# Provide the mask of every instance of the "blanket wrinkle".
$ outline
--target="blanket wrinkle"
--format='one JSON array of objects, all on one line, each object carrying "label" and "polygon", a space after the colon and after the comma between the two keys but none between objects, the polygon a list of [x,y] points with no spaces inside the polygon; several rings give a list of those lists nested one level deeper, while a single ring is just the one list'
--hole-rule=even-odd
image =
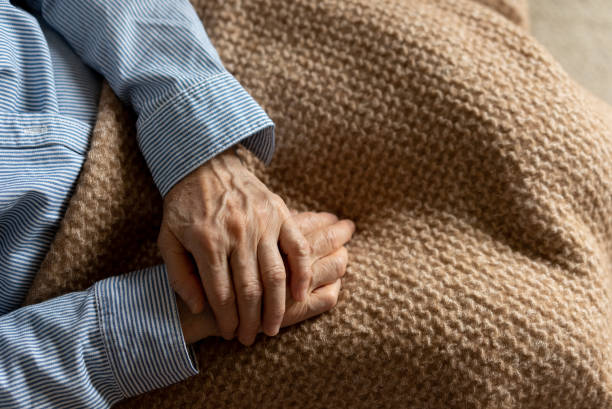
[{"label": "blanket wrinkle", "polygon": [[[277,123],[277,152],[267,169],[243,148],[239,152],[259,178],[297,210],[329,211],[356,220],[358,231],[349,246],[350,261],[338,305],[331,312],[284,330],[275,338],[260,336],[253,347],[208,338],[197,345],[201,374],[178,384],[122,402],[118,408],[202,408],[612,408],[612,109],[576,84],[529,34],[525,0],[248,0],[192,0],[227,68],[243,83]],[[106,83],[101,94],[98,117],[87,158],[62,224],[25,301],[32,303],[86,287],[100,279],[162,262],[155,243],[163,204],[136,144],[133,112],[122,106]]]}]

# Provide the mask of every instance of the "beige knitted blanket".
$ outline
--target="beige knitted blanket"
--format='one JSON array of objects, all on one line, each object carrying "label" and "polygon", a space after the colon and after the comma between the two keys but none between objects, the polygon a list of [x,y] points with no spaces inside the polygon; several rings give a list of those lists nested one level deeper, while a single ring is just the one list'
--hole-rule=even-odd
[{"label": "beige knitted blanket", "polygon": [[[122,403],[120,407],[302,408],[612,408],[612,116],[609,108],[578,87],[526,31],[524,4],[518,0],[203,0],[193,1],[226,65],[265,108],[277,125],[277,152],[268,169],[244,152],[257,175],[294,208],[331,211],[356,221],[358,230],[350,246],[351,258],[338,306],[331,312],[283,331],[275,338],[260,337],[252,348],[213,338],[198,344],[201,374],[184,382]],[[28,297],[29,303],[88,286],[97,280],[161,262],[155,244],[162,202],[136,146],[133,117],[105,86],[90,151],[65,219]]]}]

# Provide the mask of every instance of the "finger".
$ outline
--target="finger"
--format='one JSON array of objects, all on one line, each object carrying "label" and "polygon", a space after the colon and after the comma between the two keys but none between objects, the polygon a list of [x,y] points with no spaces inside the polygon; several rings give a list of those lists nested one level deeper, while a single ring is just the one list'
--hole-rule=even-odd
[{"label": "finger", "polygon": [[258,246],[257,252],[259,263],[259,270],[264,289],[263,330],[266,335],[273,336],[277,334],[281,325],[285,310],[286,284],[286,272],[283,260],[279,251],[276,237],[270,236],[261,240]]},{"label": "finger", "polygon": [[190,313],[187,305],[179,298],[177,300],[177,307],[179,314],[182,331],[186,343],[189,344],[193,343],[210,336],[216,336],[219,332],[212,311],[207,307],[205,307],[202,313],[196,314]]},{"label": "finger", "polygon": [[355,226],[353,222],[349,220],[342,220],[332,225],[324,228],[313,233],[308,236],[308,240],[311,246],[313,255],[317,257],[323,257],[333,252],[341,247],[350,240],[355,230]]},{"label": "finger", "polygon": [[318,288],[311,293],[311,300],[309,303],[309,309],[313,314],[309,316],[317,315],[330,310],[336,306],[342,285],[341,279],[338,279],[331,284]]},{"label": "finger", "polygon": [[162,226],[158,240],[158,245],[166,266],[169,282],[174,290],[187,305],[192,313],[197,314],[203,311],[205,304],[204,292],[194,264],[192,259],[187,251],[171,232],[167,230]]},{"label": "finger", "polygon": [[312,276],[310,255],[311,253],[309,244],[293,219],[289,218],[284,221],[280,231],[279,242],[281,249],[286,253],[291,273],[291,280],[290,287],[293,298],[297,301],[302,301],[306,299],[307,294]]},{"label": "finger", "polygon": [[317,213],[313,212],[303,212],[293,216],[293,218],[298,227],[304,236],[308,235],[327,226],[332,225],[338,221],[338,217],[330,213],[324,212]]},{"label": "finger", "polygon": [[344,247],[342,247],[330,255],[322,258],[315,262],[313,268],[312,290],[322,286],[330,284],[334,282],[345,274],[348,261],[348,250]]},{"label": "finger", "polygon": [[261,313],[262,295],[263,291],[259,276],[256,249],[254,245],[247,245],[243,243],[232,252],[230,261],[232,270],[232,275],[237,299],[239,315],[238,337],[239,341],[245,345],[250,345],[254,342],[261,320]]},{"label": "finger", "polygon": [[284,327],[289,326],[321,314],[330,310],[336,305],[341,287],[341,279],[337,279],[334,283],[321,287],[311,293],[309,297],[307,305],[304,305],[304,310],[298,314],[288,315],[281,325]]},{"label": "finger", "polygon": [[207,299],[214,313],[221,336],[227,340],[233,339],[238,323],[238,317],[236,309],[236,298],[234,292],[226,254],[222,252],[213,257],[212,255],[206,256],[202,249],[194,254]]}]

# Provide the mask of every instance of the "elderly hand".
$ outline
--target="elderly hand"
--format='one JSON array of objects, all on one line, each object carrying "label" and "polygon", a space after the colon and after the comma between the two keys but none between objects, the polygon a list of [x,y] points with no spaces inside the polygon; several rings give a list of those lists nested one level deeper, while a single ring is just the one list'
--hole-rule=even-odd
[{"label": "elderly hand", "polygon": [[265,333],[272,336],[278,333],[285,310],[286,272],[279,248],[287,255],[292,272],[290,288],[295,299],[305,300],[311,279],[309,260],[310,247],[293,220],[283,200],[271,191],[245,167],[232,148],[214,158],[191,173],[174,186],[165,197],[163,219],[158,239],[158,245],[167,268],[170,281],[174,289],[194,313],[201,312],[205,306],[204,292],[214,313],[221,335],[227,339],[233,338],[237,330],[238,339],[247,346],[252,343],[261,324]]},{"label": "elderly hand", "polygon": [[[348,259],[348,253],[344,246],[350,239],[354,231],[354,224],[347,220],[339,221],[335,216],[328,213],[302,213],[293,217],[312,249],[309,259],[313,274],[305,300],[299,302],[293,299],[288,290],[285,305],[285,314],[282,320],[282,327],[289,326],[328,311],[336,305],[341,287],[341,278],[346,270]],[[184,337],[187,343],[193,343],[209,336],[217,336],[220,332],[216,325],[212,311],[207,307],[199,314],[192,314],[181,301],[177,300]]]}]

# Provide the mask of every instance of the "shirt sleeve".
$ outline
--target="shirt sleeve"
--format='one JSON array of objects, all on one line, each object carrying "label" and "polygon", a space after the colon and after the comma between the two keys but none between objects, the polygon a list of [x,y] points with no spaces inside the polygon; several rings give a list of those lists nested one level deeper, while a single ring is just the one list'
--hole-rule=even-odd
[{"label": "shirt sleeve", "polygon": [[107,408],[120,400],[177,382],[197,373],[197,366],[193,352],[184,342],[174,293],[169,284],[164,266],[157,266],[100,281],[86,291],[67,294],[42,303],[21,308],[0,317],[0,407],[72,407]]},{"label": "shirt sleeve", "polygon": [[28,5],[41,15],[48,24],[62,35],[84,62],[103,75],[122,101],[132,106],[138,115],[137,126],[139,145],[160,191],[164,195],[182,178],[218,153],[239,142],[252,151],[265,163],[270,162],[274,149],[274,124],[264,111],[225,68],[210,41],[198,16],[188,0],[27,0]]}]

